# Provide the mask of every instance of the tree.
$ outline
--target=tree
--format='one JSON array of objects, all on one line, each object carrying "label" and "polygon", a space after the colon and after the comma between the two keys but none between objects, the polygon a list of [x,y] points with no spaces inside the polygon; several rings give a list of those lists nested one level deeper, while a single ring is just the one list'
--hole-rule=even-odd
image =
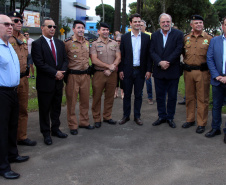
[{"label": "tree", "polygon": [[[104,6],[105,12],[104,17],[105,15],[105,23],[107,23],[110,27],[110,32],[113,32],[114,28],[114,11],[115,11],[113,7],[111,5],[103,4]],[[102,13],[103,14],[102,4],[98,5],[95,9],[96,13],[97,16],[98,14],[101,18],[100,22],[104,22],[103,21]]]},{"label": "tree", "polygon": [[223,21],[222,20],[226,15],[226,0],[216,0],[214,4],[214,8],[216,9],[219,16],[219,21]]},{"label": "tree", "polygon": [[67,33],[70,32],[71,28],[70,28],[69,24],[73,24],[74,20],[75,19],[65,16],[62,21],[62,26],[65,31],[65,38],[67,38]]},{"label": "tree", "polygon": [[114,20],[114,31],[120,31],[121,23],[121,0],[115,0],[115,5]]}]

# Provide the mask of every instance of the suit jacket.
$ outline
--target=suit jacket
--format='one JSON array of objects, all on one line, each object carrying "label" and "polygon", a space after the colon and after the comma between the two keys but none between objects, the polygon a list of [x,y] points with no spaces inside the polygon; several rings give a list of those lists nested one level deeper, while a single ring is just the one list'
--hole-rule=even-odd
[{"label": "suit jacket", "polygon": [[217,86],[221,83],[215,79],[217,76],[221,76],[222,75],[223,59],[223,39],[222,34],[221,36],[213,37],[215,38],[211,39],[207,53],[207,62],[211,75],[211,84]]},{"label": "suit jacket", "polygon": [[[133,53],[131,36],[131,32],[125,33],[127,34],[122,35],[121,40],[120,51],[121,49],[121,61],[119,65],[119,72],[123,72],[124,74],[124,78],[130,78],[133,73]],[[151,72],[151,60],[149,52],[150,44],[150,36],[146,34],[141,32],[141,43],[140,62],[140,67],[142,76],[145,78],[146,71]]]},{"label": "suit jacket", "polygon": [[[164,49],[163,44],[163,36],[159,30],[152,34],[151,39],[151,44],[150,51],[154,66],[153,67],[153,77],[155,77],[161,79],[175,79],[180,77],[180,56],[182,52],[183,46],[183,34],[181,31],[171,28],[171,31],[168,36]],[[166,70],[162,70],[160,66],[158,65],[160,61],[165,61],[163,60],[170,62],[170,67]]]},{"label": "suit jacket", "polygon": [[54,79],[56,78],[55,76],[58,70],[64,71],[68,70],[67,69],[68,62],[64,43],[60,40],[56,38],[54,38],[57,54],[57,66],[55,61],[51,50],[46,40],[42,35],[40,38],[33,42],[32,43],[32,48],[31,52],[33,61],[36,66],[37,72],[36,84],[36,88],[38,91],[49,92],[53,91],[55,87],[56,88],[58,89],[63,88],[63,80],[58,80]]}]

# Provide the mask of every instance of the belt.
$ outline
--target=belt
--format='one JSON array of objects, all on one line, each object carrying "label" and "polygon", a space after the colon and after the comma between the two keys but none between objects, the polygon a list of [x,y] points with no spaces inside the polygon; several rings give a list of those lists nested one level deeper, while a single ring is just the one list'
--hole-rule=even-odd
[{"label": "belt", "polygon": [[12,87],[6,87],[0,86],[0,90],[3,91],[17,91],[18,86]]},{"label": "belt", "polygon": [[69,74],[88,74],[88,69],[83,71],[78,70],[74,70],[70,69],[68,71]]},{"label": "belt", "polygon": [[103,72],[105,70],[101,70],[95,69],[95,71],[98,71]]},{"label": "belt", "polygon": [[187,64],[183,64],[183,69],[190,72],[190,71],[194,70],[207,71],[209,70],[207,64],[208,63],[203,63],[199,66],[191,66]]},{"label": "belt", "polygon": [[25,73],[20,73],[20,78],[23,78],[24,77],[28,75]]},{"label": "belt", "polygon": [[140,69],[140,66],[133,66],[133,69]]}]

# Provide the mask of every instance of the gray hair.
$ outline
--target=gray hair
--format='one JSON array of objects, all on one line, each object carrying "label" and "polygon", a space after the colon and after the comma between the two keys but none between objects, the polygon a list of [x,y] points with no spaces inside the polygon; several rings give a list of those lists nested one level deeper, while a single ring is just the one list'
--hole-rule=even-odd
[{"label": "gray hair", "polygon": [[158,22],[160,23],[160,20],[162,16],[166,16],[170,17],[171,21],[172,24],[172,18],[169,14],[163,13],[159,16]]},{"label": "gray hair", "polygon": [[140,21],[144,23],[144,27],[147,27],[146,22],[147,21],[142,20]]},{"label": "gray hair", "polygon": [[120,38],[121,40],[121,35],[123,34],[119,33],[118,33],[115,38],[115,39]]}]

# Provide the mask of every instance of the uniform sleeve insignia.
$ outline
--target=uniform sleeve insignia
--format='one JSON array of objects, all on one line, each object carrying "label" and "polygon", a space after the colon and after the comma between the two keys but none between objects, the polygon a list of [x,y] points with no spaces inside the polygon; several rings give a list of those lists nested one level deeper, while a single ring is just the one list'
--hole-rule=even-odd
[{"label": "uniform sleeve insignia", "polygon": [[189,45],[190,44],[190,40],[187,40],[186,43],[186,45]]},{"label": "uniform sleeve insignia", "polygon": [[24,38],[23,41],[26,45],[27,41],[26,38],[25,40]]},{"label": "uniform sleeve insignia", "polygon": [[87,48],[89,48],[89,44],[87,42],[86,44]]}]

